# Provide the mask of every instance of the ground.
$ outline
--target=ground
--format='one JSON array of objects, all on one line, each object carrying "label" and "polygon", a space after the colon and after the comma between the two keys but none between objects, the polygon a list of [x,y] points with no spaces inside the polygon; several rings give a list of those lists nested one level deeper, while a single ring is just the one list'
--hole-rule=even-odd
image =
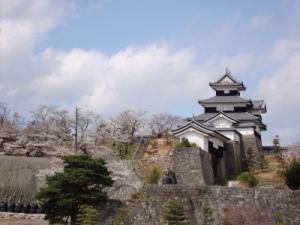
[{"label": "ground", "polygon": [[259,171],[254,174],[257,179],[258,179],[258,186],[256,187],[263,188],[276,188],[285,189],[289,188],[285,185],[283,177],[282,176],[281,177],[279,172],[281,167],[279,159],[276,156],[272,155],[266,155],[265,158],[267,162],[268,166],[268,168],[264,171]]},{"label": "ground", "polygon": [[44,215],[40,214],[31,214],[13,213],[6,213],[0,212],[0,225],[49,225],[49,223],[47,221],[43,220]]}]

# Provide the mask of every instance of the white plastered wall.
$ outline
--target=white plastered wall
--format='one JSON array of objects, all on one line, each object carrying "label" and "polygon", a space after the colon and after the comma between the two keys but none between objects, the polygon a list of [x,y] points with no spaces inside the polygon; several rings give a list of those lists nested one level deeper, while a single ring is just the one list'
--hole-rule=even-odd
[{"label": "white plastered wall", "polygon": [[210,140],[212,142],[214,147],[216,148],[220,147],[224,147],[224,145],[223,141],[218,140],[220,139],[213,138],[209,138],[209,142]]},{"label": "white plastered wall", "polygon": [[189,129],[177,135],[180,139],[184,138],[188,139],[190,143],[194,143],[198,146],[203,150],[208,151],[208,146],[207,135],[203,133],[201,133],[192,128]]},{"label": "white plastered wall", "polygon": [[214,147],[216,148],[220,147],[224,147],[224,145],[223,141],[213,137],[211,137],[204,133],[202,133],[192,128],[189,129],[181,133],[176,135],[178,137],[181,139],[184,138],[188,139],[190,143],[194,143],[203,150],[208,152],[208,141],[210,141],[212,142]]},{"label": "white plastered wall", "polygon": [[210,122],[214,127],[221,128],[231,128],[232,126],[232,122],[227,119],[223,117],[219,117],[215,119],[210,121]]},{"label": "white plastered wall", "polygon": [[240,141],[240,137],[236,132],[232,131],[219,131],[219,132],[231,140],[238,141]]},{"label": "white plastered wall", "polygon": [[254,128],[248,127],[250,128],[237,128],[238,131],[243,135],[250,135],[254,134]]}]

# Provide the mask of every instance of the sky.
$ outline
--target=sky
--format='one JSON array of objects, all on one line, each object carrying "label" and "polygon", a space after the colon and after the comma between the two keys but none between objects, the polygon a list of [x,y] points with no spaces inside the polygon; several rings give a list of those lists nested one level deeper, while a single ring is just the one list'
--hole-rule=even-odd
[{"label": "sky", "polygon": [[278,133],[283,144],[291,144],[300,137],[300,121],[299,117],[300,103],[299,91],[300,81],[300,0],[267,0],[263,1],[229,0],[210,1],[192,0],[68,0],[0,0],[0,101],[5,102],[16,111],[25,113],[34,109],[41,105],[52,105],[72,110],[77,106],[107,116],[113,116],[125,109],[144,110],[152,113],[166,112],[185,117],[202,113],[204,109],[197,103],[197,99],[204,99],[215,95],[207,83],[222,77],[227,66],[235,78],[243,82],[248,87],[242,98],[265,99],[269,111],[263,116],[264,123],[268,125],[268,130],[263,135],[264,144],[271,144],[272,138]]}]

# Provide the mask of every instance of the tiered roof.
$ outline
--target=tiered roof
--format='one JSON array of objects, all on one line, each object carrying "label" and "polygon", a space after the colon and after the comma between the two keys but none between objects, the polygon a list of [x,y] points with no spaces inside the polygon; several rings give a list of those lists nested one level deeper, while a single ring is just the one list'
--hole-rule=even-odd
[{"label": "tiered roof", "polygon": [[214,82],[211,82],[209,83],[210,87],[217,91],[220,90],[233,90],[242,91],[246,90],[246,88],[243,83],[244,82],[240,82],[231,76],[231,73],[227,68],[226,71],[224,75],[221,78]]},{"label": "tiered roof", "polygon": [[245,99],[241,97],[237,96],[216,96],[203,100],[198,100],[198,103],[204,106],[204,105],[211,104],[234,103],[243,103],[247,105],[251,105],[252,104],[251,100]]},{"label": "tiered roof", "polygon": [[192,128],[193,129],[205,134],[209,136],[217,138],[222,140],[225,141],[229,140],[229,138],[218,132],[215,128],[208,125],[206,125],[197,121],[193,119],[183,125],[178,128],[173,130],[172,133],[175,135],[179,133],[181,133]]}]

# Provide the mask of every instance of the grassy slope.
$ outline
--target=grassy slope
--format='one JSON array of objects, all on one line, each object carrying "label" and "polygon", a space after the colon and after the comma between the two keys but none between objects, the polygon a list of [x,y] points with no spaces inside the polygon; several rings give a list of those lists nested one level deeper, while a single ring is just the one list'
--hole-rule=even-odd
[{"label": "grassy slope", "polygon": [[279,170],[280,172],[280,164],[277,158],[273,155],[268,155],[264,157],[268,163],[268,168],[264,171],[260,171],[255,173],[255,177],[258,179],[258,183],[259,182],[257,187],[262,188],[287,188],[287,186],[285,185],[283,177],[281,177],[278,173]]}]

